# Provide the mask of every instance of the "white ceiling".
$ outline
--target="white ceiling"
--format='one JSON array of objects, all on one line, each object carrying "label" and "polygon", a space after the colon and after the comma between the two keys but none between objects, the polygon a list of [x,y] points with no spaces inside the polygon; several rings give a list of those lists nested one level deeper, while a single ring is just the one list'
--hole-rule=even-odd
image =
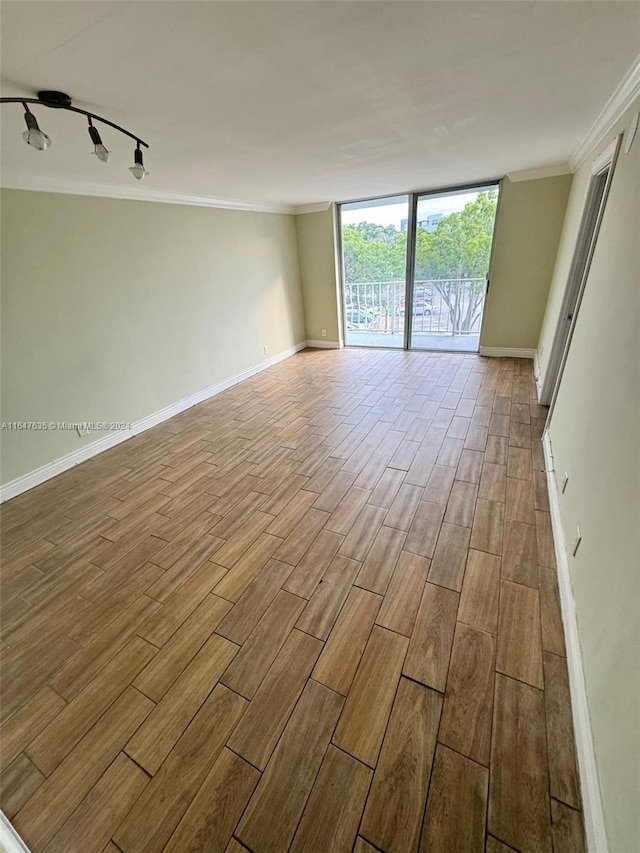
[{"label": "white ceiling", "polygon": [[[481,2],[401,2],[301,2],[191,2],[111,2],[18,2],[2,2],[2,95],[33,95],[40,88],[67,90],[77,104],[126,126],[150,143],[145,190],[184,195],[254,200],[291,205],[349,199],[497,177],[509,172],[567,162],[640,50],[640,5],[636,2]],[[106,166],[90,155],[91,146],[83,117],[37,107],[33,110],[54,144],[43,154],[24,145],[22,108],[2,106],[2,176],[4,186],[91,186],[98,193],[131,188],[132,143],[105,128],[102,137],[114,154]]]}]

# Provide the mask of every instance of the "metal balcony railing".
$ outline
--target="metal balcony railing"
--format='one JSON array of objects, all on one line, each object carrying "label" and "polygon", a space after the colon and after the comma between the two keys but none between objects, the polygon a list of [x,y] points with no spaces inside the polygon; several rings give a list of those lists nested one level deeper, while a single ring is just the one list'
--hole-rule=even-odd
[{"label": "metal balcony railing", "polygon": [[[486,278],[481,278],[455,279],[417,280],[414,285],[413,307],[411,311],[413,332],[443,335],[467,335],[479,333],[486,291]],[[345,283],[345,318],[347,330],[397,334],[403,332],[406,312],[404,281]]]}]

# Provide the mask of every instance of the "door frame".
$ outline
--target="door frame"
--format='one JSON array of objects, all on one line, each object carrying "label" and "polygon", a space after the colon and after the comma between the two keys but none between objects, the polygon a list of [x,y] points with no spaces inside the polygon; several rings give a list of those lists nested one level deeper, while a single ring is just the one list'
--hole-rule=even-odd
[{"label": "door frame", "polygon": [[548,420],[554,408],[588,277],[621,144],[622,135],[618,135],[611,143],[594,161],[582,211],[578,233],[553,340],[551,353],[540,393],[540,404],[549,406]]},{"label": "door frame", "polygon": [[504,176],[498,183],[498,197],[494,222],[494,228],[487,275],[485,293],[485,299],[482,316],[479,335],[479,348],[478,353],[480,353],[484,334],[486,316],[486,312],[493,269],[495,261],[495,256],[496,238],[503,195],[503,187],[505,179]]},{"label": "door frame", "polygon": [[[408,352],[411,348],[413,317],[413,307],[415,254],[417,235],[417,203],[418,193],[412,192],[409,196],[409,205],[405,278],[405,301],[404,324],[404,344],[403,349]],[[411,305],[411,313],[408,312]]]},{"label": "door frame", "polygon": [[[348,347],[372,349],[391,349],[395,351],[401,351],[406,350],[406,309],[405,316],[403,343],[403,347],[367,346],[347,343],[346,312],[346,299],[344,257],[344,250],[342,234],[342,206],[383,199],[408,198],[408,230],[410,226],[411,212],[411,192],[399,192],[388,195],[380,195],[345,201],[335,203],[335,232],[336,236],[335,245],[337,253],[337,269],[339,273],[338,285],[339,289],[340,302],[339,331],[342,336],[343,346]],[[407,242],[407,258],[409,255],[409,242]],[[406,293],[406,277],[405,279],[405,295]]]},{"label": "door frame", "polygon": [[[405,322],[405,349],[420,352],[442,352],[470,354],[479,354],[480,350],[484,326],[486,307],[494,258],[496,227],[498,220],[504,178],[491,181],[479,182],[432,190],[417,191],[410,194],[410,201],[409,224],[412,228],[407,247],[407,266],[405,288],[405,316],[406,306],[411,305],[412,309],[411,319],[409,323]],[[478,339],[478,349],[475,353],[464,350],[431,350],[423,347],[417,348],[412,348],[413,318],[413,298],[415,282],[415,257],[417,234],[417,212],[418,202],[421,197],[433,195],[455,194],[466,190],[497,187],[498,194],[489,262],[486,276],[484,302]]]},{"label": "door frame", "polygon": [[[494,186],[498,188],[498,197],[485,294],[485,302],[478,341],[482,340],[487,300],[494,256],[496,224],[498,220],[504,177],[453,185],[448,185],[437,188],[406,191],[342,201],[335,203],[336,240],[337,262],[336,267],[339,273],[339,284],[340,307],[339,328],[345,346],[359,346],[354,344],[347,344],[346,330],[344,250],[342,236],[342,207],[361,202],[408,197],[407,245],[405,279],[405,316],[403,342],[403,347],[367,347],[373,349],[411,350],[411,329],[412,321],[407,322],[407,306],[413,306],[414,274],[414,263],[416,240],[417,205],[419,197],[428,195],[451,194],[477,188]],[[430,350],[421,348],[414,351],[433,352],[457,352],[453,350]]]}]

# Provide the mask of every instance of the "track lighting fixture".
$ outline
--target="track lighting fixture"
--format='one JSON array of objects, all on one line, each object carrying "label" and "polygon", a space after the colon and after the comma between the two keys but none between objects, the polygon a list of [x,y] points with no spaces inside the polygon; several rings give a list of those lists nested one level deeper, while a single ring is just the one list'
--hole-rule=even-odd
[{"label": "track lighting fixture", "polygon": [[0,103],[21,103],[25,112],[24,116],[27,129],[23,134],[23,139],[32,147],[41,151],[46,150],[51,144],[51,138],[40,129],[36,117],[30,110],[28,104],[36,104],[50,108],[67,110],[86,116],[88,120],[88,131],[94,147],[94,153],[101,162],[108,162],[111,153],[103,143],[99,131],[93,124],[93,120],[98,121],[126,135],[135,141],[134,164],[129,170],[137,180],[141,180],[150,173],[144,168],[142,147],[149,149],[148,144],[132,133],[105,118],[73,106],[70,96],[60,91],[38,91],[37,98],[0,98]]},{"label": "track lighting fixture", "polygon": [[128,168],[136,179],[141,180],[150,173],[145,168],[143,162],[143,156],[141,148],[138,146],[134,152],[134,165]]},{"label": "track lighting fixture", "polygon": [[111,153],[103,144],[98,130],[93,126],[91,117],[88,117],[88,131],[92,141],[94,144],[94,152],[100,161],[107,163]]},{"label": "track lighting fixture", "polygon": [[51,145],[51,139],[39,128],[38,123],[33,113],[31,113],[25,102],[24,106],[25,112],[24,116],[27,127],[27,130],[22,135],[26,143],[37,150],[43,151]]}]

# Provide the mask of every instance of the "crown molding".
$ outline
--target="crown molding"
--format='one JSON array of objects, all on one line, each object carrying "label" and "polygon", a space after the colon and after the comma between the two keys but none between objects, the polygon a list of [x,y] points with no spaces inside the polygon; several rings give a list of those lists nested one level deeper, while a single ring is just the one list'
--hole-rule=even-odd
[{"label": "crown molding", "polygon": [[519,182],[571,174],[572,170],[568,162],[554,165],[546,166],[508,173],[507,178],[512,182]]},{"label": "crown molding", "polygon": [[163,192],[150,189],[115,187],[87,184],[52,178],[22,177],[18,179],[3,179],[2,188],[22,190],[129,200],[213,208],[265,213],[294,214],[294,206],[260,201],[230,199],[183,195]]},{"label": "crown molding", "polygon": [[572,171],[575,172],[586,160],[595,147],[603,140],[606,135],[640,94],[640,55],[638,55],[616,89],[611,96],[569,161]]},{"label": "crown molding", "polygon": [[323,202],[321,203],[317,203],[299,206],[295,207],[293,212],[297,215],[312,213],[321,212],[328,210],[331,206],[331,202]]}]

